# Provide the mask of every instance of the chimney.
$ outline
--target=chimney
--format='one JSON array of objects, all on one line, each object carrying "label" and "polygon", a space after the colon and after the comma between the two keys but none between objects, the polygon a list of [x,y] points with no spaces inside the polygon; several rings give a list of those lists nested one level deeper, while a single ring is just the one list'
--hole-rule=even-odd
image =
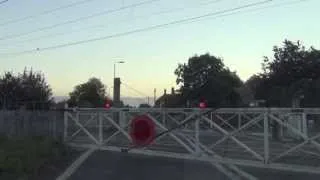
[{"label": "chimney", "polygon": [[174,95],[175,93],[174,87],[172,87],[171,90],[171,94]]},{"label": "chimney", "polygon": [[166,89],[164,89],[164,95],[166,95]]}]

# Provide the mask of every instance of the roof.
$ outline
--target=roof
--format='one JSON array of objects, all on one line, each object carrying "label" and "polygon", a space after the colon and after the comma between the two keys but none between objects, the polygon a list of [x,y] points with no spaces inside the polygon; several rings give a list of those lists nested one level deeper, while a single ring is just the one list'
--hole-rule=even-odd
[{"label": "roof", "polygon": [[165,94],[163,95],[156,100],[155,105],[158,106],[162,105],[167,107],[171,107],[178,106],[180,105],[181,95],[179,94]]}]

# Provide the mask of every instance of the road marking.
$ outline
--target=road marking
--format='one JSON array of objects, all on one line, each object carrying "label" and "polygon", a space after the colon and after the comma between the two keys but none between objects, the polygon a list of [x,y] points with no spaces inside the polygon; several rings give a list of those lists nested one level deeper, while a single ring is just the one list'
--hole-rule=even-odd
[{"label": "road marking", "polygon": [[85,152],[69,166],[58,178],[55,179],[57,180],[67,180],[80,166],[91,154],[97,150],[97,148],[91,148]]}]

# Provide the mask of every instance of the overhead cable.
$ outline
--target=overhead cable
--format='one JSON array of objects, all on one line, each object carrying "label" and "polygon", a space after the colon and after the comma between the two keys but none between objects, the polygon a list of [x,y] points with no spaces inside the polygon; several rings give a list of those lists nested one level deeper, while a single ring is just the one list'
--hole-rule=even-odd
[{"label": "overhead cable", "polygon": [[194,17],[182,19],[180,20],[172,21],[168,23],[161,24],[147,27],[130,31],[109,35],[96,38],[89,39],[61,44],[46,47],[42,48],[37,48],[30,50],[14,53],[9,53],[3,54],[1,55],[10,56],[14,56],[31,53],[40,51],[57,49],[82,44],[99,41],[128,35],[143,32],[150,31],[156,29],[167,27],[173,25],[175,25],[185,23],[189,23],[199,21],[203,19],[204,18],[222,14],[239,10],[264,4],[271,2],[273,0],[265,0],[259,2],[247,4],[247,5],[240,6],[233,8],[215,12],[210,13]]},{"label": "overhead cable", "polygon": [[[55,37],[72,33],[85,31],[91,29],[104,27],[108,27],[111,25],[112,25],[125,22],[129,22],[133,20],[148,18],[152,17],[150,16],[154,16],[172,13],[180,11],[187,9],[188,8],[182,7],[178,7],[180,8],[175,8],[167,10],[156,12],[154,13],[141,16],[136,16],[131,19],[123,20],[124,21],[119,21],[112,23],[108,23],[106,26],[105,24],[101,25],[97,25],[89,27],[73,30],[72,32],[68,31],[56,33],[49,34],[42,36],[37,37],[23,40],[15,42],[16,43],[21,43],[30,42],[47,38],[51,38]],[[220,0],[213,0],[215,1],[211,1],[204,3],[202,3],[198,6],[195,7],[197,7],[209,5],[215,3],[222,1]],[[191,7],[193,8],[196,6]],[[6,44],[7,46],[7,43]]]},{"label": "overhead cable", "polygon": [[[11,20],[0,23],[0,27],[3,26],[20,22],[27,20],[29,20],[35,18],[39,16],[50,14],[58,11],[73,7],[86,3],[93,1],[95,0],[83,0],[81,1],[80,1],[69,4],[52,9],[41,12],[37,14],[32,15],[19,18],[15,19],[11,19]],[[3,2],[5,2],[6,1],[1,1]],[[9,0],[5,0],[7,1]],[[1,5],[1,2],[0,3]]]},{"label": "overhead cable", "polygon": [[11,39],[27,35],[38,32],[40,32],[58,27],[70,24],[79,22],[85,20],[113,13],[127,9],[144,5],[149,4],[160,0],[148,0],[146,1],[145,1],[129,5],[125,6],[115,9],[108,10],[96,13],[88,16],[84,16],[76,19],[70,20],[52,25],[48,26],[47,26],[30,31],[22,33],[9,35],[7,36],[0,37],[0,40],[4,40]]},{"label": "overhead cable", "polygon": [[134,91],[143,97],[148,97],[148,95],[136,89],[125,83],[121,81],[121,84]]},{"label": "overhead cable", "polygon": [[9,0],[2,0],[4,1],[0,1],[0,4],[2,4],[8,1]]}]

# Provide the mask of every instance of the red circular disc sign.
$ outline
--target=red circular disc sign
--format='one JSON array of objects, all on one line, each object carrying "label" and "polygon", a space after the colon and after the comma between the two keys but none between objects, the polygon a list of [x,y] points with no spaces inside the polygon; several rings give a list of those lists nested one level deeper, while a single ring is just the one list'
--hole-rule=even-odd
[{"label": "red circular disc sign", "polygon": [[147,145],[151,143],[152,143],[152,139],[155,135],[155,125],[153,121],[146,115],[142,115],[136,117],[132,120],[131,125],[130,135],[134,144],[137,145]]}]

